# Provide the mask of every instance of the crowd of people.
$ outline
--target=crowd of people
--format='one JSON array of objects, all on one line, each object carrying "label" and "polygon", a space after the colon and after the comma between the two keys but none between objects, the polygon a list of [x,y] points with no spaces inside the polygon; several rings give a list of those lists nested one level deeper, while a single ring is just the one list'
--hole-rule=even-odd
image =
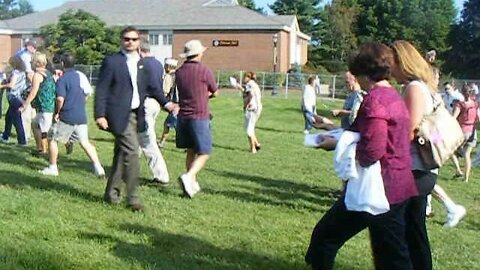
[{"label": "crowd of people", "polygon": [[[340,137],[332,138],[329,143],[338,146],[336,152],[353,133],[359,138],[354,143],[352,162],[347,168],[356,172],[348,175],[340,198],[315,226],[305,260],[314,269],[332,269],[336,254],[346,241],[365,228],[369,229],[375,269],[432,269],[432,257],[425,220],[432,214],[430,201],[432,195],[444,205],[447,212],[447,219],[443,227],[455,227],[466,214],[466,208],[455,203],[437,183],[439,168],[429,169],[424,166],[415,141],[416,133],[423,118],[433,112],[435,102],[443,99],[443,103],[460,125],[464,134],[464,142],[452,157],[457,171],[455,177],[463,177],[465,181],[469,180],[471,168],[470,154],[476,143],[476,125],[478,121],[479,112],[477,99],[478,87],[473,83],[463,85],[460,95],[451,83],[446,83],[443,97],[438,93],[439,69],[433,66],[435,55],[431,52],[424,58],[413,45],[406,41],[400,40],[389,46],[379,43],[365,43],[353,54],[349,64],[349,71],[345,75],[346,86],[352,91],[355,80],[360,86],[357,97],[359,106],[352,106],[354,98],[348,97],[342,110],[332,110],[332,116],[343,116],[341,127],[344,131]],[[389,210],[379,212],[376,207],[384,194],[373,194],[355,200],[378,211],[357,211],[351,204],[351,193],[363,195],[365,191],[358,188],[356,181],[363,181],[370,185],[381,185],[389,205]],[[302,105],[305,117],[306,129],[311,126],[331,131],[331,121],[323,116],[317,116],[313,106],[306,108],[305,104],[311,104],[309,99],[310,86],[305,86]],[[380,160],[382,182],[375,182],[363,174],[365,170],[369,170],[368,176]],[[458,164],[458,157],[465,157],[465,170],[461,170]],[[402,88],[397,90],[389,83],[390,78],[395,79]],[[318,148],[333,150],[335,146],[320,144]],[[329,131],[318,135],[324,138]]]},{"label": "crowd of people", "polygon": [[[138,190],[140,169],[140,152],[144,154],[152,174],[152,183],[166,185],[170,182],[167,166],[160,149],[165,147],[170,129],[176,128],[176,148],[186,149],[185,172],[177,178],[186,197],[193,198],[201,189],[197,176],[206,164],[212,151],[211,114],[208,107],[209,99],[218,95],[217,87],[212,71],[201,62],[206,49],[197,39],[186,42],[181,57],[185,60],[179,68],[176,59],[166,59],[164,67],[151,53],[148,40],[144,39],[136,28],[128,26],[121,31],[120,52],[105,57],[101,67],[94,99],[94,115],[96,126],[114,136],[112,168],[107,176],[93,144],[89,140],[85,102],[94,92],[85,75],[75,69],[75,57],[69,52],[62,53],[58,65],[50,67],[46,54],[38,52],[35,41],[27,41],[23,49],[10,58],[11,75],[0,87],[8,90],[7,96],[9,107],[5,116],[5,127],[0,137],[1,142],[8,143],[14,126],[18,146],[26,147],[32,133],[36,144],[35,155],[48,156],[49,165],[38,172],[44,175],[58,176],[58,141],[70,148],[76,143],[80,144],[92,163],[94,174],[101,178],[107,177],[104,199],[107,203],[121,204],[125,182],[127,207],[134,211],[144,211]],[[365,228],[369,229],[375,269],[432,269],[431,251],[425,221],[427,216],[431,215],[430,194],[442,202],[448,213],[445,227],[455,227],[466,214],[466,208],[455,203],[437,183],[438,169],[429,169],[424,166],[415,143],[416,130],[424,116],[432,113],[435,100],[441,100],[461,125],[465,141],[452,158],[456,168],[456,176],[469,182],[472,165],[480,162],[480,150],[472,161],[470,157],[477,141],[475,125],[478,120],[478,88],[475,84],[463,85],[460,95],[452,83],[446,83],[443,98],[438,96],[439,70],[431,66],[436,57],[430,51],[425,59],[411,43],[400,40],[389,46],[375,42],[363,44],[351,57],[345,81],[349,94],[342,109],[331,110],[332,117],[341,117],[339,126],[325,116],[319,116],[316,111],[318,77],[309,77],[302,96],[301,109],[305,120],[304,133],[309,135],[313,128],[329,130],[319,148],[333,151],[345,138],[344,134],[356,136],[353,153],[357,168],[381,167],[378,173],[388,210],[382,211],[355,211],[345,203],[345,195],[351,185],[349,181],[345,182],[342,195],[315,226],[305,259],[312,269],[332,269],[336,254],[345,242]],[[256,153],[262,148],[254,129],[263,109],[261,94],[254,72],[246,72],[242,82],[235,86],[243,93],[244,126],[250,153]],[[158,144],[155,128],[157,116],[162,109],[168,112]],[[390,84],[391,77],[403,87],[399,92]],[[465,157],[465,169],[459,167],[458,157]]]},{"label": "crowd of people", "polygon": [[[138,193],[140,152],[145,156],[152,174],[152,184],[169,185],[170,178],[165,161],[160,150],[165,144],[170,128],[176,128],[176,146],[186,150],[186,172],[178,178],[185,195],[191,199],[201,189],[196,175],[205,166],[212,149],[212,140],[210,123],[211,117],[208,107],[208,99],[217,96],[217,87],[211,70],[201,62],[206,48],[197,39],[187,42],[181,57],[185,59],[183,65],[177,69],[178,60],[166,58],[165,67],[151,54],[148,39],[142,39],[138,29],[128,26],[121,31],[120,52],[105,57],[101,67],[94,99],[95,122],[100,129],[111,133],[114,138],[112,168],[108,175],[104,197],[106,202],[114,204],[121,202],[125,182],[127,207],[135,211],[143,211],[143,206]],[[6,89],[9,107],[5,116],[5,129],[0,135],[1,143],[9,144],[13,126],[16,132],[17,146],[26,147],[32,134],[36,145],[33,155],[48,158],[48,166],[38,171],[43,175],[59,176],[59,168],[57,164],[59,152],[58,142],[64,144],[69,154],[73,149],[73,145],[78,143],[92,162],[94,174],[101,179],[107,177],[94,145],[89,141],[86,108],[86,101],[94,92],[85,74],[75,69],[75,56],[67,51],[53,58],[57,61],[49,61],[46,54],[37,50],[37,43],[33,40],[27,40],[24,47],[9,59],[10,76],[0,85],[1,90]],[[158,144],[155,130],[156,120],[162,108],[170,113],[164,123],[164,130]],[[249,135],[256,149],[261,147],[251,130]],[[258,96],[256,105],[261,111],[261,104]]]}]

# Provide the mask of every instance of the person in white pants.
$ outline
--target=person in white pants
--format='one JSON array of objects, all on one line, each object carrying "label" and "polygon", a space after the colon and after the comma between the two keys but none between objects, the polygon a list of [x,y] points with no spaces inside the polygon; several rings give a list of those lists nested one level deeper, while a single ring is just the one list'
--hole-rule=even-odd
[{"label": "person in white pants", "polygon": [[152,182],[156,183],[165,184],[169,184],[169,175],[165,161],[156,142],[157,142],[157,139],[155,131],[155,127],[156,119],[160,111],[160,104],[153,98],[146,98],[144,103],[145,109],[145,120],[148,126],[147,131],[139,134],[139,140],[142,151],[146,158],[148,162],[149,167],[153,174],[153,178]]},{"label": "person in white pants", "polygon": [[[147,130],[139,134],[139,141],[141,149],[147,160],[149,167],[153,174],[153,178],[152,183],[157,184],[165,185],[169,183],[169,176],[166,164],[164,159],[157,144],[157,139],[155,129],[156,119],[161,109],[160,105],[155,98],[147,97],[144,102],[145,110],[145,121],[147,125]],[[144,61],[158,61],[151,55],[148,41],[142,41],[140,47],[140,54]],[[158,78],[162,78],[163,68],[162,69],[152,71],[160,73]]]}]

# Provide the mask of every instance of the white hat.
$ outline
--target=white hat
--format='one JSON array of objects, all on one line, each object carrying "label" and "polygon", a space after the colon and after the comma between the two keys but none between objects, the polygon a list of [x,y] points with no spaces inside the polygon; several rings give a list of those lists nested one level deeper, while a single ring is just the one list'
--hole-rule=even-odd
[{"label": "white hat", "polygon": [[171,58],[166,58],[165,61],[165,65],[168,65],[176,67],[178,64],[178,60]]},{"label": "white hat", "polygon": [[184,52],[180,54],[180,57],[185,58],[190,56],[197,55],[204,52],[207,48],[203,46],[199,40],[191,40],[184,44]]}]

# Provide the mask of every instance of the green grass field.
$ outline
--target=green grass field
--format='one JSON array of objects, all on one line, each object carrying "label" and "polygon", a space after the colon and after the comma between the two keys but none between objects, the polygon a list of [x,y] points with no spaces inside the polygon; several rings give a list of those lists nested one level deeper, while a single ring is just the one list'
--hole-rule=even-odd
[{"label": "green grass field", "polygon": [[[29,155],[34,143],[29,148],[19,148],[13,145],[0,145],[0,269],[242,269],[308,269],[303,258],[314,225],[336,199],[340,183],[332,169],[332,152],[303,148],[303,118],[299,110],[299,96],[291,94],[288,99],[281,97],[265,97],[263,114],[258,124],[257,133],[263,149],[256,155],[250,154],[243,126],[241,99],[238,95],[226,94],[211,101],[213,115],[214,151],[206,167],[198,176],[203,190],[192,200],[182,198],[176,179],[184,170],[184,152],[175,148],[171,139],[163,151],[172,181],[170,186],[162,189],[144,185],[140,190],[145,209],[145,213],[134,213],[126,209],[124,205],[111,206],[102,202],[105,182],[96,179],[86,156],[77,145],[73,154],[68,156],[61,147],[59,165],[60,177],[41,176],[37,171],[47,165],[47,160]],[[480,235],[480,178],[475,168],[470,183],[450,179],[455,172],[449,163],[441,172],[439,182],[455,200],[467,208],[467,217],[454,229],[444,229],[442,225],[446,215],[441,204],[434,202],[435,216],[427,221],[433,251],[434,269],[480,269]],[[335,269],[372,269],[371,256],[367,232],[362,232],[346,244],[338,255]],[[97,130],[90,116],[90,137],[97,147],[102,162],[109,172],[113,149],[113,137]],[[342,102],[320,101],[319,112],[324,113]],[[142,157],[141,179],[151,178],[147,165]],[[166,114],[162,113],[159,118],[158,132]],[[3,131],[3,118],[0,125]]]}]

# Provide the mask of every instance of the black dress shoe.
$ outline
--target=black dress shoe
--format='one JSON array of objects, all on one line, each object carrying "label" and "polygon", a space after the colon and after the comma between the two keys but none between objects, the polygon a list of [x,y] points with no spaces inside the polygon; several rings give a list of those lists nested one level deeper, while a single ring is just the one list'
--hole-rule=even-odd
[{"label": "black dress shoe", "polygon": [[261,145],[256,145],[255,147],[257,151],[261,149]]},{"label": "black dress shoe", "polygon": [[128,208],[134,212],[143,212],[144,210],[144,209],[143,205],[138,203],[139,204],[130,204],[126,207]]}]

